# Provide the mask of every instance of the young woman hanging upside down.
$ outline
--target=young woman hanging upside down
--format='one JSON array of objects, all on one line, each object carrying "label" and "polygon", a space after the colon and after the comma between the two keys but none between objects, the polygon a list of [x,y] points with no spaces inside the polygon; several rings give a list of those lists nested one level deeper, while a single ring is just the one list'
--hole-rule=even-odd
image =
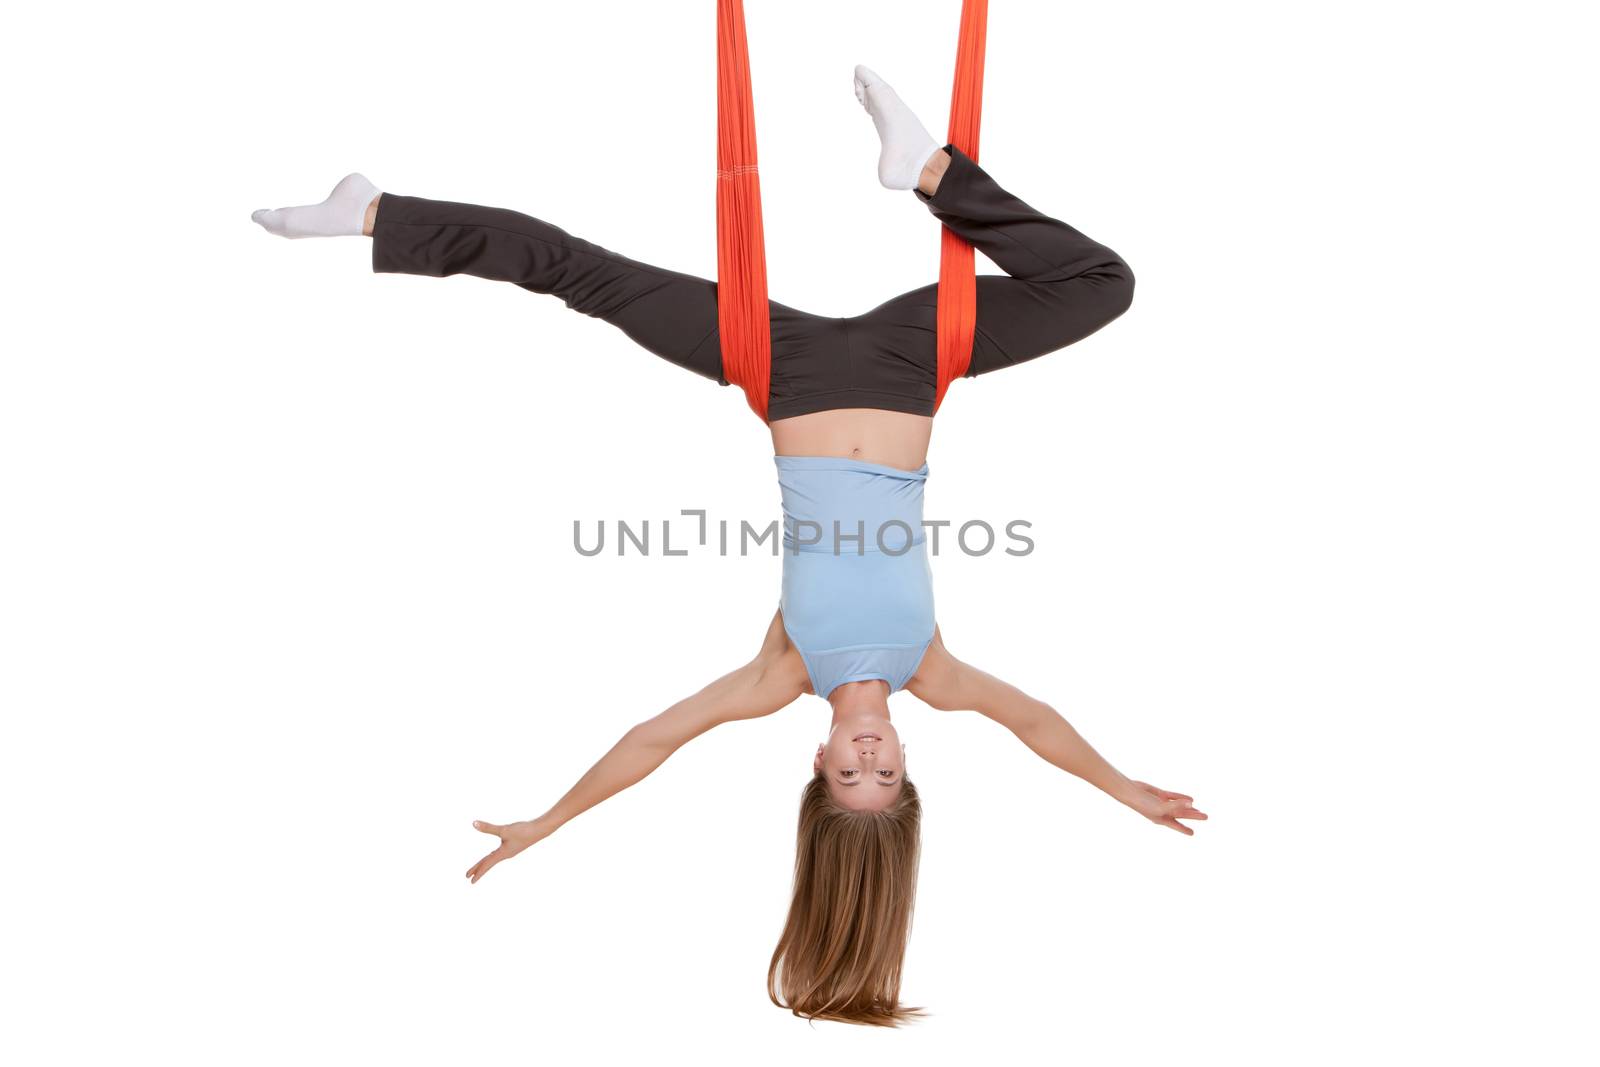
[{"label": "young woman hanging upside down", "polygon": [[[1110,765],[1052,706],[957,658],[944,646],[936,623],[921,511],[935,401],[935,284],[896,296],[860,315],[830,319],[771,302],[771,378],[767,409],[785,516],[781,603],[753,659],[630,730],[546,812],[525,822],[472,824],[500,842],[466,873],[473,882],[605,799],[645,778],[681,746],[721,723],[770,715],[810,692],[832,705],[830,733],[817,747],[801,798],[793,897],[767,976],[771,1000],[805,1017],[893,1025],[921,1011],[899,1004],[900,972],[914,900],[921,807],[887,701],[902,688],[937,710],[975,710],[1007,728],[1038,756],[1091,784],[1156,824],[1192,835],[1180,820],[1203,820],[1191,797],[1131,779]],[[350,174],[320,204],[258,211],[251,218],[284,237],[369,235],[373,271],[435,276],[467,274],[558,296],[571,308],[614,324],[649,351],[723,385],[715,282],[634,261],[513,210],[382,193],[360,174]],[[1069,346],[1120,316],[1131,304],[1134,276],[1115,252],[1015,198],[953,144],[940,147],[891,87],[866,67],[856,67],[855,90],[883,140],[877,173],[884,186],[913,192],[940,220],[1007,272],[977,278],[978,318],[968,376],[985,374]]]}]

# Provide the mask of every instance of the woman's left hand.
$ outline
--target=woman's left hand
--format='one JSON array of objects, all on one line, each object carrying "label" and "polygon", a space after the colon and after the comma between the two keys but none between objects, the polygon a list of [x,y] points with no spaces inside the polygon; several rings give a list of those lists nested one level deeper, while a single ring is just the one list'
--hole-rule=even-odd
[{"label": "woman's left hand", "polygon": [[554,828],[541,819],[536,819],[503,825],[474,821],[472,826],[484,833],[500,837],[500,845],[482,858],[466,872],[466,877],[474,884],[495,865],[518,854],[549,835]]},{"label": "woman's left hand", "polygon": [[1164,790],[1140,781],[1130,780],[1128,794],[1120,798],[1130,807],[1152,821],[1187,835],[1193,836],[1194,830],[1178,821],[1179,819],[1206,820],[1208,816],[1194,808],[1194,798],[1184,794]]}]

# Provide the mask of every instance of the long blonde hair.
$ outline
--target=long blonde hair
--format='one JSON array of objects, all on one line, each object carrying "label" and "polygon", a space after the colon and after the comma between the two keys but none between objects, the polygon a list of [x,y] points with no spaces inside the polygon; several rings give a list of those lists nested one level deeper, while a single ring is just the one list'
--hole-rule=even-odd
[{"label": "long blonde hair", "polygon": [[893,1027],[926,1015],[922,1008],[901,1006],[898,1001],[903,959],[912,920],[920,846],[921,803],[911,779],[903,777],[899,797],[883,810],[855,810],[840,805],[831,797],[825,776],[818,772],[803,788],[799,813],[793,894],[787,920],[769,967],[768,994],[773,1003],[800,1017]]}]

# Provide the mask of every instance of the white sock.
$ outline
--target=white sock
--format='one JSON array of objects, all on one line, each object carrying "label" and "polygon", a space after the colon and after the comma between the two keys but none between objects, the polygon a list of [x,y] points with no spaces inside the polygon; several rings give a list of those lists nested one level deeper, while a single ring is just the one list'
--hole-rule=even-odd
[{"label": "white sock", "polygon": [[366,208],[381,191],[360,173],[351,173],[341,180],[325,200],[318,204],[258,210],[252,213],[251,218],[271,233],[288,238],[320,237],[346,235],[363,235]]},{"label": "white sock", "polygon": [[891,189],[908,190],[916,187],[923,168],[933,153],[943,147],[932,136],[890,85],[867,67],[859,64],[855,69],[854,88],[858,99],[872,117],[882,143],[878,172],[880,183]]}]

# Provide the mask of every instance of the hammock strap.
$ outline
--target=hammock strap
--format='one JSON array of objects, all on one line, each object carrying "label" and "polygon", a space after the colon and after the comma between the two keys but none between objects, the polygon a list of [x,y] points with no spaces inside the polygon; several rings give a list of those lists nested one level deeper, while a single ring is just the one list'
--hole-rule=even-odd
[{"label": "hammock strap", "polygon": [[771,341],[765,256],[751,79],[742,0],[718,0],[717,43],[717,102],[718,106],[717,183],[718,319],[724,379],[743,388],[751,409],[766,422],[770,381]]},{"label": "hammock strap", "polygon": [[[717,0],[717,215],[718,321],[724,379],[743,388],[750,408],[766,422],[770,386],[771,338],[752,87],[742,0]],[[935,411],[941,403],[951,381],[965,374],[970,364],[976,318],[976,277],[973,245],[941,226],[940,272],[936,313],[937,372]],[[947,141],[977,161],[986,34],[987,0],[963,0]]]},{"label": "hammock strap", "polygon": [[[951,382],[966,374],[970,365],[977,316],[974,246],[947,227],[941,226],[940,270],[936,309],[937,371],[935,407],[937,411]],[[960,27],[947,140],[976,162],[978,155],[986,40],[987,0],[964,0]]]}]

